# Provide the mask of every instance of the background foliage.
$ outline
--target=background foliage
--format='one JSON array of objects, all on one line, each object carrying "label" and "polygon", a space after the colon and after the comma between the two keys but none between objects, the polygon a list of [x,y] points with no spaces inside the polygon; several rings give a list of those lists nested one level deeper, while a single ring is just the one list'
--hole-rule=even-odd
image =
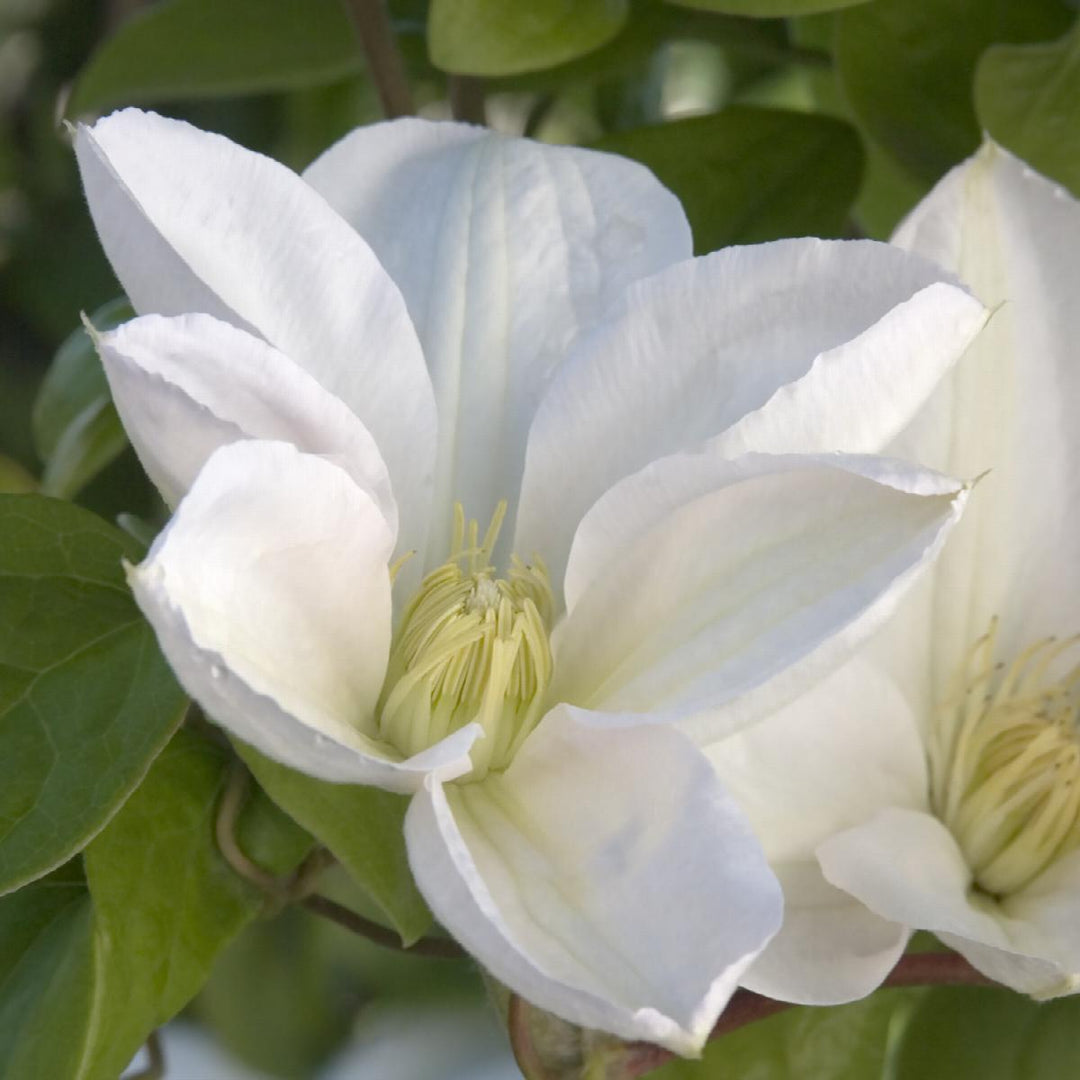
[{"label": "background foliage", "polygon": [[[237,793],[237,753],[188,707],[126,592],[120,558],[137,558],[165,516],[127,445],[78,313],[106,326],[129,312],[92,233],[64,126],[127,104],[151,105],[300,167],[351,127],[408,109],[486,122],[506,132],[609,149],[642,160],[683,199],[700,250],[804,234],[882,239],[943,173],[976,149],[983,130],[1080,196],[1080,22],[1071,0],[436,0],[392,0],[388,8],[405,75],[362,43],[364,2],[353,0],[0,0],[0,604],[0,1075],[10,1078],[112,1079],[154,1028],[184,1009],[250,1064],[281,1077],[310,1077],[347,1039],[356,1016],[378,1001],[478,1000],[483,988],[469,962],[395,956],[360,940],[242,879],[222,857],[213,832],[224,792]],[[657,1077],[738,1080],[967,1080],[1045,1080],[1080,1074],[1080,1005],[1070,999],[1041,1007],[1002,990],[887,991],[843,1009],[793,1010],[713,1043],[703,1062],[668,1064]],[[257,783],[241,793],[236,834],[241,851],[268,875],[288,875],[318,842],[339,859],[319,889],[390,928],[408,944],[429,930],[430,916],[409,877],[400,842],[401,801],[392,795],[321,785],[243,752]]]}]

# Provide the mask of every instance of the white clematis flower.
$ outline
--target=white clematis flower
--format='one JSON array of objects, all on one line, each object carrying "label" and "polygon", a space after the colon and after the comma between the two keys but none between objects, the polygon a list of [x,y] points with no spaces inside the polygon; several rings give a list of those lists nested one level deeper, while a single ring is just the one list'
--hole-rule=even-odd
[{"label": "white clematis flower", "polygon": [[1077,342],[1080,337],[1080,203],[989,142],[975,157],[949,174],[900,227],[893,242],[956,271],[995,312],[986,330],[890,452],[965,476],[990,470],[974,491],[969,509],[928,579],[869,649],[811,692],[756,728],[710,750],[719,771],[752,819],[786,891],[785,927],[749,974],[746,985],[785,999],[825,1004],[861,996],[878,984],[901,954],[912,928],[931,930],[989,977],[1039,997],[1080,990],[1080,747],[1076,690],[1080,674],[1080,554],[1074,510],[1080,503],[1075,404],[1080,390]]},{"label": "white clematis flower", "polygon": [[886,616],[957,518],[968,491],[938,474],[868,457],[732,456],[753,427],[808,430],[826,447],[858,399],[857,450],[899,433],[984,322],[984,308],[931,264],[884,245],[792,241],[694,259],[679,203],[641,166],[608,155],[506,139],[469,127],[403,121],[355,131],[314,164],[304,179],[223,139],[150,114],[126,110],[78,132],[76,147],[90,206],[108,256],[141,317],[97,339],[115,399],[138,454],[176,515],[129,580],[181,682],[216,721],[269,756],[319,778],[413,793],[405,830],[411,867],[436,916],[497,977],[537,1004],[575,1022],[693,1054],[780,918],[780,892],[745,821],[690,738],[733,729],[836,662]]}]

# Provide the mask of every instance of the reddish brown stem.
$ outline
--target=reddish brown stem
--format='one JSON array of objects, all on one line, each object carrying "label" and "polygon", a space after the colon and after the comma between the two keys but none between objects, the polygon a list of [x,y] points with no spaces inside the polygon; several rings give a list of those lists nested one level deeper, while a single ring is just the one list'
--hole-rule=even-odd
[{"label": "reddish brown stem", "polygon": [[446,959],[461,959],[467,955],[454,941],[444,938],[421,938],[409,946],[404,946],[395,932],[320,894],[312,894],[300,901],[303,906],[314,913],[326,918],[382,947],[394,949],[401,952]]},{"label": "reddish brown stem", "polygon": [[451,75],[448,80],[449,101],[454,119],[471,124],[482,125],[486,124],[486,114],[484,88],[481,80],[471,76]]},{"label": "reddish brown stem", "polygon": [[370,76],[379,96],[384,114],[388,119],[411,114],[415,111],[413,99],[404,64],[384,0],[345,0],[366,58]]},{"label": "reddish brown stem", "polygon": [[[935,985],[997,985],[975,969],[961,956],[951,952],[929,952],[905,955],[883,982],[883,987],[905,987]],[[734,994],[710,1035],[710,1040],[718,1038],[749,1024],[765,1019],[792,1007],[791,1003],[771,999],[741,988]],[[510,1003],[508,1028],[514,1054],[527,1080],[546,1080],[547,1076],[531,1037],[526,1006],[513,994]],[[673,1053],[652,1043],[626,1043],[619,1060],[619,1080],[635,1080],[674,1059]]]}]

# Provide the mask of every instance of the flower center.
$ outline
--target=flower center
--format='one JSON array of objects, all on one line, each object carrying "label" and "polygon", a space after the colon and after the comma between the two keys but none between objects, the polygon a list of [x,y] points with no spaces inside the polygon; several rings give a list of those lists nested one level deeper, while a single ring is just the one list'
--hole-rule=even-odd
[{"label": "flower center", "polygon": [[939,818],[949,827],[966,858],[978,889],[1000,899],[1024,887],[1064,853],[1080,845],[1080,746],[1074,690],[1080,680],[1080,663],[1060,677],[1051,675],[1063,654],[1076,648],[1080,638],[1042,640],[1023,651],[1010,666],[994,661],[997,619],[971,649],[957,690],[943,709],[931,754],[933,807]]},{"label": "flower center", "polygon": [[476,520],[466,528],[463,508],[456,504],[453,540],[449,560],[426,576],[405,611],[391,647],[387,675],[378,707],[381,735],[407,757],[419,753],[473,720],[481,724],[486,734],[472,747],[473,779],[479,779],[490,769],[504,768],[540,718],[553,669],[548,634],[552,613],[552,593],[544,564],[529,566],[513,555],[507,577],[497,577],[490,559],[506,512],[505,501],[498,506],[482,542]]}]

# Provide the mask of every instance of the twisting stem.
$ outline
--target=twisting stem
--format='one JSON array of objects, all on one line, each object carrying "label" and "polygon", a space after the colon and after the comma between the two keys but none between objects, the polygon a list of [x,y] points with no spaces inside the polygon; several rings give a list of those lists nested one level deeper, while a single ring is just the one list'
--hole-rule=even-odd
[{"label": "twisting stem", "polygon": [[366,58],[370,75],[378,93],[385,117],[392,118],[411,114],[415,111],[411,90],[384,0],[345,0]]},{"label": "twisting stem", "polygon": [[472,76],[454,75],[448,78],[449,101],[454,119],[483,126],[486,122],[486,114],[483,83],[480,79]]},{"label": "twisting stem", "polygon": [[272,912],[286,904],[299,903],[306,908],[383,947],[424,956],[459,959],[468,955],[450,939],[423,938],[406,948],[393,931],[313,891],[320,874],[337,860],[325,848],[315,848],[292,874],[277,878],[251,860],[241,849],[236,837],[236,828],[250,787],[251,775],[241,761],[235,759],[220,801],[215,822],[215,834],[220,853],[236,872],[264,892]]},{"label": "twisting stem", "polygon": [[300,901],[305,908],[340,925],[380,946],[406,953],[448,959],[462,959],[468,955],[453,940],[438,938],[422,938],[407,947],[402,944],[396,933],[383,926],[320,894],[312,894]]},{"label": "twisting stem", "polygon": [[150,1032],[145,1044],[149,1060],[147,1066],[142,1070],[132,1075],[129,1080],[161,1080],[165,1075],[166,1068],[164,1055],[158,1031]]},{"label": "twisting stem", "polygon": [[228,863],[239,875],[274,897],[281,897],[283,883],[276,877],[258,865],[243,852],[236,838],[236,830],[240,814],[245,804],[250,784],[250,775],[244,765],[238,760],[233,762],[226,785],[221,797],[215,822],[215,836],[219,850]]}]

